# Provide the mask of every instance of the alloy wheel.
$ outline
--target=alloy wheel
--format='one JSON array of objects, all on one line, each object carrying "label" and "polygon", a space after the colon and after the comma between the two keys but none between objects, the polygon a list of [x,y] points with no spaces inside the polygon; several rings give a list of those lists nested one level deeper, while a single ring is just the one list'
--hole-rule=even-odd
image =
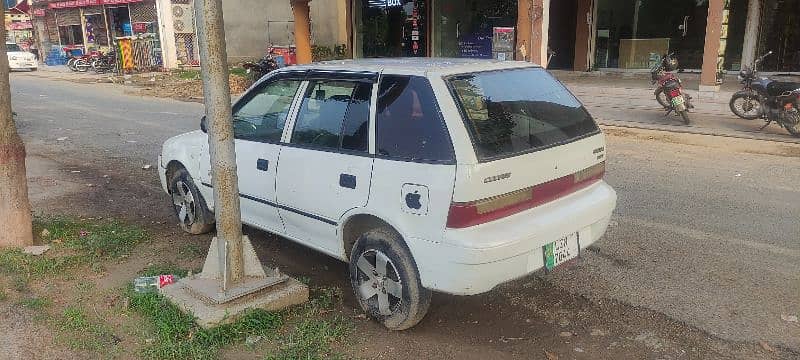
[{"label": "alloy wheel", "polygon": [[183,226],[190,227],[196,222],[195,199],[188,185],[182,180],[178,180],[175,185],[175,188],[172,194],[173,202],[177,216]]},{"label": "alloy wheel", "polygon": [[357,267],[359,272],[358,281],[358,292],[363,300],[372,306],[376,305],[380,315],[389,316],[393,314],[399,307],[402,300],[403,286],[396,268],[390,259],[382,252],[375,250],[367,250],[360,255],[357,262]]}]

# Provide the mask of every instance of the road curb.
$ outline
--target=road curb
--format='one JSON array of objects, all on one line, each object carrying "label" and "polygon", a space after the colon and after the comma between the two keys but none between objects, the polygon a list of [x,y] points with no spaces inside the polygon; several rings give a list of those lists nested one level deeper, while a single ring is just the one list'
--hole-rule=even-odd
[{"label": "road curb", "polygon": [[746,133],[720,132],[705,128],[683,127],[664,125],[654,125],[643,123],[616,121],[598,121],[599,125],[608,127],[625,128],[659,131],[675,133],[701,135],[752,140],[767,141],[796,145],[800,145],[800,139],[787,139],[773,138],[765,136],[760,136],[750,135]]}]

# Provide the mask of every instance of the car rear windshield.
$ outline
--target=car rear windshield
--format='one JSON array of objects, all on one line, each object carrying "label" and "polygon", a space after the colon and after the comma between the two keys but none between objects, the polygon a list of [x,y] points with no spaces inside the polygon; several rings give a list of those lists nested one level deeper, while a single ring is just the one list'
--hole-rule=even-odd
[{"label": "car rear windshield", "polygon": [[9,52],[17,52],[21,51],[20,47],[16,44],[12,44],[14,43],[10,44],[6,44],[6,51]]},{"label": "car rear windshield", "polygon": [[461,74],[447,78],[448,84],[456,99],[471,135],[477,156],[481,162],[532,151],[564,143],[599,132],[595,122],[579,101],[559,82],[542,68],[522,68],[518,69]]}]

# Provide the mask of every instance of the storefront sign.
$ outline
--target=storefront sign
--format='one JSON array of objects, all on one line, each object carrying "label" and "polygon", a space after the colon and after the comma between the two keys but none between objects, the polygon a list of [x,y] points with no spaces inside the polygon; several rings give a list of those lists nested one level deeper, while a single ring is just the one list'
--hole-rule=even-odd
[{"label": "storefront sign", "polygon": [[492,59],[492,34],[476,34],[474,35],[466,35],[462,36],[458,43],[459,47],[460,57],[469,58],[473,58]]},{"label": "storefront sign", "polygon": [[37,9],[33,9],[33,15],[39,17],[44,17],[45,15],[45,9],[41,8],[35,8]]},{"label": "storefront sign", "polygon": [[53,2],[48,4],[49,9],[57,9],[70,8],[91,6],[106,5],[114,5],[132,3],[138,2],[142,2],[144,0],[72,0],[68,1]]},{"label": "storefront sign", "polygon": [[147,31],[147,27],[148,23],[140,22],[138,23],[134,23],[133,26],[133,33],[139,34],[142,33],[146,33]]}]

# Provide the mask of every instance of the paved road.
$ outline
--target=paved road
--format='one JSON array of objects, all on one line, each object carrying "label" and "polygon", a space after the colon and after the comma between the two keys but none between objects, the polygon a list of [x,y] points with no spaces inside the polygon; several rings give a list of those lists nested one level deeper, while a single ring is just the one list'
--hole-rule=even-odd
[{"label": "paved road", "polygon": [[[743,146],[756,152],[762,145],[742,145],[740,140],[730,139],[710,145],[685,145],[682,137],[667,137],[660,141],[616,131],[617,136],[609,136],[609,162],[607,179],[619,192],[619,205],[611,230],[577,267],[545,276],[569,291],[600,299],[616,299],[628,304],[651,309],[725,339],[755,342],[762,339],[800,351],[800,325],[781,320],[781,314],[800,314],[800,203],[800,157],[782,156],[733,153],[724,146]],[[85,85],[36,78],[35,74],[12,74],[12,97],[14,108],[20,115],[20,129],[31,150],[43,149],[49,152],[86,153],[86,161],[91,161],[98,154],[119,160],[121,166],[154,163],[162,141],[170,136],[196,128],[203,107],[198,104],[124,95],[113,85]],[[512,299],[515,289],[505,288],[498,291]]]}]

